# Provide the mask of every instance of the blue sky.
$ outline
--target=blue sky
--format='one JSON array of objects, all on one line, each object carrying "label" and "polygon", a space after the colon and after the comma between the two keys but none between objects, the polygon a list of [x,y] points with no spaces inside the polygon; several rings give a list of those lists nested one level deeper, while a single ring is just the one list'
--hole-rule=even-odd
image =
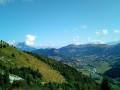
[{"label": "blue sky", "polygon": [[120,11],[119,13],[120,7],[120,0],[0,0],[0,39],[10,43],[19,42],[26,42],[26,44],[31,46],[38,47],[38,48],[42,46],[59,47],[70,44],[82,44],[90,42],[99,43],[104,43],[117,40],[120,40]]}]

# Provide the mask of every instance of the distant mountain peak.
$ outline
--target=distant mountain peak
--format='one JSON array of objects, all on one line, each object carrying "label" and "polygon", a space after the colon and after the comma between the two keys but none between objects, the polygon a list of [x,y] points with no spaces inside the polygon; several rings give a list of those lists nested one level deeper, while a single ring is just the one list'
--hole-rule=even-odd
[{"label": "distant mountain peak", "polygon": [[25,42],[21,42],[19,43],[15,46],[15,47],[22,51],[29,51],[36,50],[36,48],[26,45]]}]

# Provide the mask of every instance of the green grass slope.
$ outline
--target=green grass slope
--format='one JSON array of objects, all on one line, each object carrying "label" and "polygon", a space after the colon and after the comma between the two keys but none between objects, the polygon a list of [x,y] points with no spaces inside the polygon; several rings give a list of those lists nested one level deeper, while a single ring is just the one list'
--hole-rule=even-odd
[{"label": "green grass slope", "polygon": [[[85,75],[82,74],[82,72],[79,72],[75,69],[67,65],[46,57],[35,54],[28,52],[23,52],[15,48],[10,46],[4,42],[0,42],[0,80],[0,88],[11,88],[11,90],[18,89],[23,90],[21,89],[34,90],[100,90],[100,84],[97,83],[89,77]],[[11,74],[14,79],[14,75],[18,76],[19,77],[23,79],[21,80],[17,80],[10,84],[9,76],[10,76]],[[29,89],[32,88],[34,89]]]},{"label": "green grass slope", "polygon": [[[63,64],[55,60],[45,57],[35,54],[28,52],[27,53],[29,54],[37,58],[37,59],[42,61],[49,65],[54,69],[60,72],[65,78],[67,82],[68,83],[64,85],[66,85],[64,89],[65,90],[99,90],[99,88],[100,84],[97,83],[93,80],[87,76],[82,74],[82,72],[79,72],[75,69],[65,64]],[[70,87],[72,88],[69,88]]]},{"label": "green grass slope", "polygon": [[5,64],[5,66],[14,68],[18,67],[16,68],[25,67],[29,67],[33,69],[33,70],[37,70],[38,69],[39,71],[43,76],[46,82],[54,82],[61,83],[66,82],[65,78],[57,71],[51,68],[50,66],[43,62],[30,55],[28,55],[28,54],[21,51],[13,47],[9,46],[9,45],[2,42],[0,42],[0,61]]}]

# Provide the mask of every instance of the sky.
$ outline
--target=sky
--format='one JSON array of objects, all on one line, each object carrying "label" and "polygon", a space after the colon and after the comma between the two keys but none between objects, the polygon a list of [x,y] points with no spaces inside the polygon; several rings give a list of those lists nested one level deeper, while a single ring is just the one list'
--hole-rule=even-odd
[{"label": "sky", "polygon": [[39,48],[43,46],[55,47],[57,48],[68,45],[69,44],[77,44],[77,45],[91,42],[96,44],[99,43],[103,44],[108,42],[120,40],[120,0],[0,0],[0,39],[5,41],[11,44],[13,44],[17,42],[25,42],[26,44],[27,45]]}]

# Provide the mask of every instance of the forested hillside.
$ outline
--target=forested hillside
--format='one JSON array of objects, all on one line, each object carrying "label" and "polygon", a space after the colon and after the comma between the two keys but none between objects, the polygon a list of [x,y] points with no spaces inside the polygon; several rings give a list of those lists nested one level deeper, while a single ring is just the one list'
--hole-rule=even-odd
[{"label": "forested hillside", "polygon": [[[107,76],[112,79],[110,81],[112,85],[116,88],[119,88],[120,86],[119,77],[120,79],[120,74],[119,70],[120,66],[120,44],[113,45],[99,44],[94,44],[80,45],[76,45],[72,44],[55,50],[61,52],[56,54],[56,52],[52,53],[53,50],[51,49],[49,49],[47,53],[46,49],[39,49],[32,52],[45,56],[49,57],[50,55],[53,59],[53,57],[62,57],[62,54],[69,58],[65,59],[64,57],[62,61],[61,59],[60,62],[64,63],[72,67],[73,67],[79,71],[84,73],[85,75],[89,76],[91,75],[93,79],[97,81],[97,82],[101,82],[102,78],[103,75]],[[59,58],[54,58],[57,60]],[[114,74],[115,73],[117,74]]]},{"label": "forested hillside", "polygon": [[6,88],[13,89],[22,89],[22,90],[27,88],[37,90],[41,89],[48,90],[87,90],[99,90],[100,88],[100,84],[97,83],[93,80],[87,76],[83,75],[82,72],[78,72],[76,69],[72,68],[69,66],[56,61],[49,58],[45,57],[35,54],[27,52],[23,52],[18,50],[14,47],[2,41],[0,43],[0,82],[0,87],[4,89]]}]

